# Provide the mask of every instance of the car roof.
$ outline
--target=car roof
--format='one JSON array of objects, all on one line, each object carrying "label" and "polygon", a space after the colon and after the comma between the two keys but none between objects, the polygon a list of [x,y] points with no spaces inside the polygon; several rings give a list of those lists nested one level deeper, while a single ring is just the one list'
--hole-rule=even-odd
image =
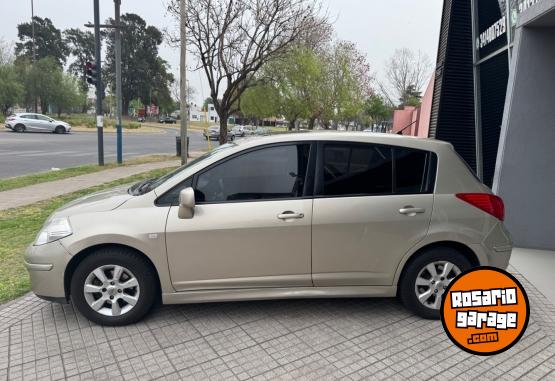
[{"label": "car roof", "polygon": [[238,143],[242,150],[248,146],[255,146],[282,142],[303,141],[328,141],[351,142],[358,142],[380,144],[402,146],[419,149],[432,150],[450,146],[450,143],[434,139],[409,136],[385,133],[357,132],[343,131],[344,132],[330,131],[310,131],[312,132],[294,133],[287,133],[249,139]]}]

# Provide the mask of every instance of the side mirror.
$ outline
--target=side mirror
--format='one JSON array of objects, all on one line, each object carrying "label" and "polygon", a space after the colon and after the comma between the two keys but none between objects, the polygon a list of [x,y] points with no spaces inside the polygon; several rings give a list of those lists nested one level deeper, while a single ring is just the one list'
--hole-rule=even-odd
[{"label": "side mirror", "polygon": [[195,201],[195,193],[193,188],[189,187],[180,191],[179,198],[179,203],[178,218],[183,219],[190,219],[194,217]]}]

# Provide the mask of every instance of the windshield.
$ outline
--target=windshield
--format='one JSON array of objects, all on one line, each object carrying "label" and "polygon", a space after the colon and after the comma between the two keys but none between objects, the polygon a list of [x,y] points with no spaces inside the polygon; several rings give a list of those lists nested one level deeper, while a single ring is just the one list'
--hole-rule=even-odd
[{"label": "windshield", "polygon": [[167,174],[158,178],[147,179],[135,184],[128,189],[128,193],[135,196],[145,194],[151,191],[170,179],[179,174],[184,170],[191,166],[196,164],[217,154],[229,148],[235,147],[237,145],[233,143],[230,143],[219,146],[211,151],[204,154],[182,166]]}]

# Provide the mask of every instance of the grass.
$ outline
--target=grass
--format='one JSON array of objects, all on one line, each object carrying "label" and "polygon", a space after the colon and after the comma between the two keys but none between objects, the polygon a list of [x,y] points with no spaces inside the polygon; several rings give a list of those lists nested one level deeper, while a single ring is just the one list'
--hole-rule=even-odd
[{"label": "grass", "polygon": [[119,185],[136,182],[147,178],[158,177],[168,173],[172,168],[154,170],[90,188],[22,207],[0,211],[0,264],[0,304],[22,295],[30,290],[30,283],[28,275],[23,263],[23,254],[27,246],[33,242],[38,231],[48,216],[56,209],[72,200],[95,191],[99,191]]},{"label": "grass", "polygon": [[[96,128],[96,120],[94,115],[84,114],[70,114],[66,115],[62,115],[59,119],[68,123],[72,126],[79,127],[84,127],[93,129]],[[141,128],[141,123],[123,119],[122,124],[123,129],[137,129]],[[110,128],[115,129],[115,118],[103,118],[104,128]],[[53,119],[58,119],[57,116],[52,115]]]},{"label": "grass", "polygon": [[[40,183],[58,180],[85,174],[93,173],[108,169],[114,168],[118,166],[118,164],[114,162],[110,162],[101,167],[97,165],[86,165],[68,168],[57,171],[52,171],[27,175],[0,180],[0,191],[4,191],[23,187]],[[163,155],[153,155],[127,160],[123,165],[125,166],[164,161],[175,159],[175,156]]]}]

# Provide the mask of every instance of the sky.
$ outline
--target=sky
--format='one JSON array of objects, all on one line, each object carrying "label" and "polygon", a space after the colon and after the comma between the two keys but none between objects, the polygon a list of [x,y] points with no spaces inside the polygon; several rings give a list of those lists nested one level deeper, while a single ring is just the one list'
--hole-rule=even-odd
[{"label": "sky", "polygon": [[[376,78],[384,79],[385,63],[397,48],[408,48],[415,51],[420,50],[429,56],[433,63],[436,59],[443,0],[321,0],[323,7],[333,22],[336,39],[353,41],[365,55]],[[50,18],[56,27],[63,30],[69,28],[84,28],[83,24],[93,21],[93,0],[34,0],[35,15]],[[4,16],[0,25],[0,38],[12,43],[17,40],[17,24],[29,21],[31,17],[31,0],[0,0],[0,7]],[[122,0],[121,13],[137,13],[146,20],[147,24],[163,29],[173,25],[173,19],[167,14],[165,6],[166,0]],[[210,93],[202,71],[188,71],[188,79],[195,92],[195,102],[200,103]],[[179,50],[164,43],[160,48],[159,53],[170,65],[172,72],[177,76],[179,68]],[[100,0],[100,17],[102,21],[113,16],[114,9],[112,0]],[[194,67],[192,61],[187,67]]]}]

